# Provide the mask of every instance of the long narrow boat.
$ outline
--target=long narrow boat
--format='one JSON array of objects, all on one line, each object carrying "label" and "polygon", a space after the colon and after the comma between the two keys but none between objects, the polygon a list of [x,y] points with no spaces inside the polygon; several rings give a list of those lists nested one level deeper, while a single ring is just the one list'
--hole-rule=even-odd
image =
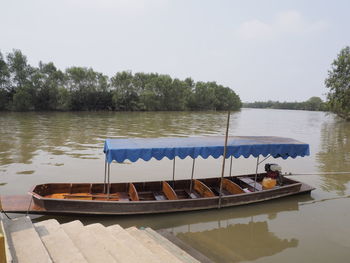
[{"label": "long narrow boat", "polygon": [[[114,215],[159,213],[187,211],[235,206],[265,201],[292,195],[311,192],[314,188],[306,184],[284,177],[278,170],[271,173],[277,176],[279,183],[273,186],[265,187],[264,182],[266,178],[270,179],[271,171],[239,176],[231,176],[197,179],[193,179],[195,159],[199,157],[206,158],[210,157],[218,158],[224,154],[224,137],[198,137],[196,138],[118,139],[107,139],[104,146],[105,158],[105,175],[103,183],[54,183],[35,185],[29,194],[30,198],[21,196],[1,196],[3,209],[8,212],[22,212],[46,214],[50,213],[67,214],[110,214]],[[257,167],[260,163],[259,156],[266,157],[263,161],[270,157],[285,159],[289,157],[305,156],[309,155],[309,145],[289,138],[273,137],[229,137],[226,149],[226,158],[233,157],[237,158],[241,156],[248,157],[253,156],[257,158]],[[153,158],[160,160],[166,157],[174,161],[173,172],[173,179],[161,181],[110,183],[110,165],[113,161],[120,162],[127,160],[135,163],[139,158],[147,161]],[[191,179],[185,180],[175,180],[175,157],[183,159],[190,156],[193,160]]]}]

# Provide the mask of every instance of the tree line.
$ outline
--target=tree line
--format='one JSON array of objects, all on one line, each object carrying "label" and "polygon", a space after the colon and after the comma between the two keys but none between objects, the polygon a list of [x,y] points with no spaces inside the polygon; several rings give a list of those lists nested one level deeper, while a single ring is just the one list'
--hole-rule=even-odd
[{"label": "tree line", "polygon": [[332,62],[331,68],[328,72],[328,76],[325,81],[325,86],[329,89],[328,96],[327,95],[330,110],[346,120],[350,121],[350,47],[347,46],[341,50],[336,59]]},{"label": "tree line", "polygon": [[19,50],[14,50],[5,57],[0,51],[0,110],[21,111],[89,111],[104,110],[127,111],[171,111],[194,110],[239,110],[242,105],[240,98],[234,91],[215,82],[196,82],[189,78],[182,80],[165,75],[154,73],[134,73],[127,71],[119,72],[110,78],[103,74],[95,71],[91,68],[81,67],[71,67],[62,72],[52,63],[39,63],[38,67],[34,67],[29,64],[25,55]]},{"label": "tree line", "polygon": [[252,103],[243,103],[243,107],[250,108],[259,108],[280,109],[284,109],[299,110],[320,111],[324,111],[328,110],[328,106],[326,102],[323,102],[322,98],[316,97],[312,97],[306,101],[302,102],[286,102],[272,101],[270,100],[266,102],[261,101],[257,101]]}]

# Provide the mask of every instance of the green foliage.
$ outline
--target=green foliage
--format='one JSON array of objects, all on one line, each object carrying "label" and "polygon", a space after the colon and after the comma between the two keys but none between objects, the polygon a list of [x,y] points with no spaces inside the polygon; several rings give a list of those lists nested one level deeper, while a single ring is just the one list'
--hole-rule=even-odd
[{"label": "green foliage", "polygon": [[118,72],[115,76],[111,78],[111,86],[113,90],[114,88],[113,96],[112,100],[116,110],[127,111],[135,111],[139,110],[139,93],[138,89],[133,80],[133,76],[131,72]]},{"label": "green foliage", "polygon": [[326,109],[326,105],[322,100],[321,98],[317,97],[311,97],[310,99],[305,102],[304,103],[304,108],[305,110],[316,111],[325,111]]},{"label": "green foliage", "polygon": [[241,106],[241,102],[239,96],[235,92],[230,89],[217,84],[214,82],[199,82],[194,85],[193,93],[188,103],[189,108],[193,110],[229,110],[227,109],[234,110],[238,110]]},{"label": "green foliage", "polygon": [[321,98],[317,97],[312,97],[306,101],[302,102],[285,102],[273,101],[261,102],[257,101],[253,103],[245,103],[244,102],[243,107],[252,108],[260,108],[281,109],[301,110],[318,111],[325,111],[327,110],[327,106],[325,102],[323,102]]},{"label": "green foliage", "polygon": [[27,59],[20,50],[15,50],[7,55],[7,65],[9,70],[10,76],[10,81],[8,87],[8,91],[10,96],[10,100],[9,107],[15,110],[20,111],[34,110],[35,87],[33,86],[32,77],[37,70],[31,66],[27,63]]},{"label": "green foliage", "polygon": [[325,85],[329,90],[328,99],[330,110],[334,112],[345,119],[350,120],[350,47],[348,46],[341,50],[336,59],[333,61],[331,69],[328,73],[328,77],[325,81]]},{"label": "green foliage", "polygon": [[158,111],[162,110],[169,111],[196,110],[238,110],[241,106],[240,98],[231,89],[218,85],[214,82],[199,82],[195,83],[192,79],[188,78],[183,81],[178,79],[172,79],[169,75],[165,75],[138,73],[134,75],[130,72],[120,72],[111,78],[111,87],[113,94],[113,102],[116,110],[120,110],[135,111],[139,110]]},{"label": "green foliage", "polygon": [[32,81],[33,85],[36,89],[34,103],[35,110],[56,110],[59,105],[59,88],[63,86],[64,82],[64,74],[59,70],[55,67],[53,63],[44,64],[40,61],[38,70],[36,70],[32,77]]},{"label": "green foliage", "polygon": [[8,67],[6,62],[3,57],[2,53],[0,51],[0,110],[5,110],[8,106],[8,104],[10,100],[9,87],[10,79],[10,75]]},{"label": "green foliage", "polygon": [[92,68],[75,67],[71,67],[66,70],[66,80],[65,85],[68,90],[70,94],[70,106],[71,110],[100,110],[107,109],[108,105],[104,105],[106,98],[106,94],[104,94],[108,92],[108,77],[101,73],[95,72]]},{"label": "green foliage", "polygon": [[41,62],[37,68],[31,66],[27,63],[27,59],[18,49],[7,55],[7,63],[0,52],[0,110],[14,110],[18,111],[43,110],[89,110],[146,111],[171,111],[194,110],[237,110],[242,106],[239,96],[231,89],[212,82],[195,82],[190,78],[183,80],[172,78],[168,75],[162,75],[154,73],[135,73],[125,71],[117,73],[110,79],[106,76],[90,68],[80,67],[70,67],[63,72],[57,69],[52,62],[46,64]]},{"label": "green foliage", "polygon": [[32,96],[30,87],[21,86],[16,92],[13,97],[13,106],[16,111],[29,111],[34,109],[33,104],[33,94]]}]

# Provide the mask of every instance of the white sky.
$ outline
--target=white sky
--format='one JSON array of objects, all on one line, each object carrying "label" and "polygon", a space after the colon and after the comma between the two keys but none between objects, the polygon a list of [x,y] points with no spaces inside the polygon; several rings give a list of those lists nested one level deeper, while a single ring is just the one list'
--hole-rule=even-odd
[{"label": "white sky", "polygon": [[213,81],[233,89],[245,101],[265,100],[302,101],[314,96],[325,98],[326,90],[324,82],[331,63],[342,48],[350,44],[350,1],[296,0],[289,1],[257,0],[235,1],[171,0],[31,0],[0,0],[0,51],[4,54],[18,48],[27,56],[30,63],[36,66],[40,60],[44,62],[54,62],[57,67],[63,70],[71,66],[86,66],[110,76],[119,71],[128,70],[135,72],[155,72],[169,75],[182,79],[190,76],[196,81]]}]

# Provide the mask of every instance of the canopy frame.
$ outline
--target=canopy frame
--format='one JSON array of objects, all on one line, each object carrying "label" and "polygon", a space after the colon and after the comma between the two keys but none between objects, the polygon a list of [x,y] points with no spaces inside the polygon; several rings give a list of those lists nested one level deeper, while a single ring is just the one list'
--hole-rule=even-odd
[{"label": "canopy frame", "polygon": [[[289,157],[295,158],[298,156],[306,156],[310,154],[309,149],[309,145],[292,139],[279,137],[247,136],[228,136],[228,129],[225,137],[201,137],[144,139],[140,138],[128,139],[107,139],[104,146],[105,158],[104,181],[104,193],[106,193],[108,199],[110,194],[110,165],[112,161],[123,162],[127,159],[134,163],[140,158],[148,162],[152,157],[160,160],[165,157],[173,161],[173,175],[172,173],[173,187],[175,184],[175,157],[182,159],[191,156],[193,160],[191,179],[191,191],[194,169],[195,159],[200,156],[206,159],[210,156],[217,158],[223,155],[223,165],[220,183],[220,194],[218,207],[221,208],[221,200],[222,182],[224,174],[225,159],[231,157],[229,177],[232,177],[232,157],[237,158],[243,156],[246,158],[253,156],[257,158],[255,173],[255,186],[256,186],[258,167],[262,162],[271,157],[277,158],[281,156],[284,160]],[[260,154],[265,157],[262,161],[259,161]]]},{"label": "canopy frame", "polygon": [[[188,157],[196,158],[201,157],[205,159],[210,156],[216,159],[224,155],[224,144],[225,138],[222,136],[210,136],[206,137],[185,137],[173,138],[169,137],[155,138],[108,139],[105,141],[104,150],[107,162],[111,163],[112,161],[121,162],[128,160],[135,163],[139,158],[147,162],[152,158],[160,160],[166,157],[171,160],[178,156],[181,159]],[[238,158],[242,156],[246,158],[252,156],[256,157],[260,155],[265,156],[270,155],[275,158],[279,157],[286,159],[290,157],[295,158],[298,156],[305,156],[309,155],[309,145],[289,138],[266,136],[228,136],[226,159],[231,156]]]}]

